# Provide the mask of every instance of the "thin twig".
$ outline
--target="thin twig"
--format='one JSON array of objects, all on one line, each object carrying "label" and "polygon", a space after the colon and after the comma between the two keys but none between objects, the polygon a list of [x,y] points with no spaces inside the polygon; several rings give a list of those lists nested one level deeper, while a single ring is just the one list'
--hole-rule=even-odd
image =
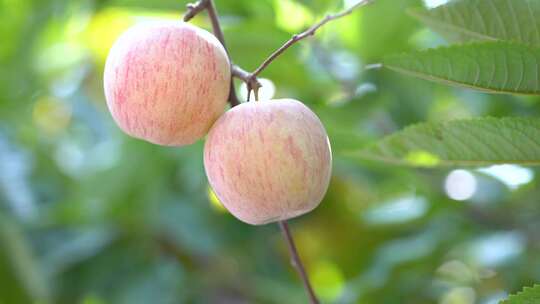
[{"label": "thin twig", "polygon": [[[355,9],[373,2],[375,0],[360,0],[348,8],[338,13],[328,15],[320,21],[301,33],[295,35],[263,61],[261,65],[250,74],[236,65],[232,65],[232,76],[240,79],[246,83],[248,92],[248,102],[252,89],[257,97],[261,85],[257,78],[260,73],[269,66],[272,62],[289,48],[297,42],[315,34],[317,30],[330,21],[343,17],[352,13]],[[227,51],[223,33],[221,29],[215,6],[212,0],[199,0],[197,3],[187,5],[187,11],[184,17],[184,21],[188,21],[201,11],[207,9],[213,28],[214,33]],[[231,85],[229,101],[233,107],[239,104],[238,98],[235,91],[233,79]]]},{"label": "thin twig", "polygon": [[216,7],[214,4],[213,0],[207,0],[207,9],[210,20],[212,25],[213,33],[222,44],[227,52],[228,54],[228,49],[226,45],[224,35],[220,25]]},{"label": "thin twig", "polygon": [[[223,46],[229,58],[229,61],[232,62],[231,58],[226,45],[223,32],[221,28],[216,8],[214,4],[213,0],[200,0],[193,4],[187,4],[187,11],[184,17],[184,21],[188,21],[194,17],[197,14],[203,10],[206,9],[212,24],[213,33]],[[228,100],[232,108],[240,103],[236,94],[233,77],[231,77],[230,89],[229,94]]]},{"label": "thin twig", "polygon": [[[216,8],[214,4],[213,0],[208,0],[207,10],[211,21],[214,34],[222,44],[226,51],[229,57],[229,61],[231,62],[231,69],[232,67],[232,60],[228,51],[225,41],[224,35],[222,30],[220,24]],[[234,83],[234,80],[231,76],[230,91],[228,100],[232,108],[233,107],[239,105],[240,103],[236,94]]]},{"label": "thin twig", "polygon": [[[248,101],[252,89],[256,96],[261,85],[257,77],[263,70],[286,50],[297,42],[309,36],[314,35],[317,30],[329,21],[351,14],[354,9],[372,2],[374,0],[359,0],[358,2],[342,12],[327,16],[318,23],[312,26],[307,30],[299,34],[295,35],[279,48],[270,55],[254,72],[250,73],[233,64],[231,66],[231,70],[232,76],[240,79],[246,83],[248,90]],[[311,285],[304,267],[299,256],[287,223],[286,221],[279,221],[278,223],[286,241],[291,257],[292,264],[299,274],[310,300],[310,304],[318,304],[319,302]],[[212,25],[214,34],[222,44],[227,51],[223,33],[221,29],[216,9],[213,0],[200,0],[193,4],[188,4],[187,8],[188,10],[184,17],[184,21],[188,21],[201,11],[207,9]],[[231,92],[229,97],[229,101],[233,107],[239,104],[234,88],[233,81],[231,78]]]},{"label": "thin twig", "polygon": [[330,21],[343,17],[352,13],[355,9],[370,3],[375,0],[361,0],[356,3],[345,10],[341,12],[334,14],[328,15],[319,22],[315,24],[305,31],[299,34],[293,35],[293,37],[286,42],[279,48],[275,51],[266,59],[263,62],[252,74],[252,77],[256,77],[271,63],[285,51],[294,44],[299,41],[309,36],[313,36],[318,29]]},{"label": "thin twig", "polygon": [[253,89],[254,92],[256,101],[258,98],[258,91],[262,86],[257,77],[253,77],[252,74],[246,71],[240,67],[236,65],[232,65],[232,73],[233,77],[235,77],[241,80],[246,83],[248,93],[247,100],[248,101],[250,101],[250,94]]},{"label": "thin twig", "polygon": [[195,3],[190,3],[186,5],[187,11],[184,16],[183,19],[186,23],[187,22],[189,21],[199,13],[207,8],[209,0],[200,0]]},{"label": "thin twig", "polygon": [[278,223],[281,230],[287,243],[289,252],[291,257],[291,262],[292,266],[296,269],[300,276],[310,300],[310,304],[318,304],[319,302],[313,289],[311,285],[307,274],[300,258],[297,251],[292,235],[289,229],[287,221],[279,221]]},{"label": "thin twig", "polygon": [[319,22],[315,24],[302,33],[294,35],[280,47],[264,60],[260,66],[251,73],[246,74],[240,73],[235,74],[233,68],[233,77],[237,77],[246,83],[248,91],[248,101],[252,89],[257,96],[260,85],[257,79],[260,73],[265,69],[278,57],[294,44],[307,37],[312,36],[316,33],[317,30],[330,21],[343,17],[352,13],[355,9],[373,2],[375,0],[360,0],[348,8],[336,14],[329,14]]},{"label": "thin twig", "polygon": [[237,65],[233,65],[232,70],[232,75],[237,78],[243,81],[248,85],[251,85],[253,89],[254,88],[260,87],[262,86],[256,77],[252,77],[252,73],[249,72],[243,69],[239,66]]}]

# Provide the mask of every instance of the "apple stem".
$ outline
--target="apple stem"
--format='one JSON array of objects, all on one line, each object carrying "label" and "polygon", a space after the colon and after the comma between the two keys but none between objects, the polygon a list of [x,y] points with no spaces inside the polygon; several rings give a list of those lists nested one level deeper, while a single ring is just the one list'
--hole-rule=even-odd
[{"label": "apple stem", "polygon": [[250,101],[251,91],[253,91],[255,95],[257,101],[258,99],[258,92],[259,90],[262,86],[257,77],[241,68],[240,66],[233,64],[232,69],[232,73],[233,77],[235,77],[241,80],[246,84],[248,93],[247,100],[248,101]]},{"label": "apple stem", "polygon": [[[214,34],[226,50],[230,60],[232,74],[229,101],[231,107],[238,105],[239,101],[235,91],[234,82],[233,78],[238,78],[246,83],[248,91],[248,102],[251,91],[254,91],[256,101],[258,98],[258,91],[261,85],[257,78],[260,73],[265,69],[278,57],[294,44],[303,39],[314,35],[317,30],[328,22],[345,16],[351,14],[355,9],[370,3],[375,0],[358,0],[355,4],[351,5],[346,9],[338,13],[328,15],[305,31],[294,35],[262,62],[260,66],[250,73],[233,64],[226,46],[223,32],[221,28],[216,8],[214,4],[213,0],[199,0],[195,3],[187,5],[187,11],[184,17],[184,21],[188,21],[203,10],[207,10],[209,17],[211,21]],[[291,258],[292,266],[296,269],[300,276],[310,300],[310,304],[319,304],[319,303],[297,251],[293,238],[286,221],[279,221],[278,223],[286,241]]]},{"label": "apple stem", "polygon": [[[200,12],[207,9],[212,25],[214,34],[223,45],[229,56],[232,68],[232,76],[241,79],[246,83],[248,91],[248,101],[252,90],[258,96],[258,90],[261,86],[257,79],[258,75],[265,69],[278,57],[294,44],[303,39],[314,35],[318,29],[330,21],[346,16],[352,13],[355,9],[374,2],[376,0],[359,0],[348,8],[338,13],[327,15],[317,23],[313,25],[303,32],[294,35],[280,47],[272,53],[251,73],[246,72],[233,64],[226,46],[223,32],[220,25],[218,15],[213,0],[200,0],[195,3],[191,3],[187,5],[187,11],[184,16],[183,20],[187,22]],[[231,78],[231,85],[229,99],[231,107],[238,105],[239,101],[234,88],[234,82]],[[237,73],[241,71],[246,73]]]},{"label": "apple stem", "polygon": [[318,304],[319,302],[309,280],[308,276],[302,262],[295,245],[293,237],[288,226],[287,221],[279,221],[278,224],[286,241],[291,258],[291,262],[292,266],[296,269],[302,281],[307,294],[308,294],[311,304]]},{"label": "apple stem", "polygon": [[[216,7],[213,0],[200,0],[193,4],[188,4],[187,7],[188,10],[184,16],[183,20],[187,22],[193,18],[197,14],[203,10],[207,10],[209,18],[211,22],[214,35],[220,41],[224,48],[229,58],[229,62],[233,63],[226,45],[223,32],[221,28]],[[233,77],[231,77],[230,89],[229,94],[228,100],[232,108],[233,107],[240,104],[240,103],[236,94]]]}]

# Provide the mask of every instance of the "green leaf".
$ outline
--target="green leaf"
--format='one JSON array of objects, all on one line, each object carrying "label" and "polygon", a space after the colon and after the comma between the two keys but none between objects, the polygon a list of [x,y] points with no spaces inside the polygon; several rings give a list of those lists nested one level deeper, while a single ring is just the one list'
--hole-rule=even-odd
[{"label": "green leaf", "polygon": [[47,283],[45,277],[40,268],[39,262],[35,258],[34,253],[22,231],[20,230],[18,225],[8,217],[1,213],[0,215],[0,303],[49,303],[50,296]]},{"label": "green leaf", "polygon": [[516,293],[518,294],[510,295],[508,299],[506,300],[501,301],[500,304],[533,304],[540,303],[540,285],[536,285],[532,287],[524,287],[523,291]]},{"label": "green leaf", "polygon": [[386,68],[421,78],[447,84],[475,89],[492,93],[503,93],[536,95],[540,94],[540,50],[526,45],[503,42],[484,42],[438,48],[384,57],[383,64]]},{"label": "green leaf", "polygon": [[540,45],[540,2],[529,0],[463,0],[454,1],[430,10],[418,9],[409,10],[410,14],[435,30],[441,32],[459,34],[462,41],[479,40],[496,40],[513,41],[531,45]]},{"label": "green leaf", "polygon": [[457,120],[440,123],[424,123],[409,127],[401,131],[382,139],[372,146],[360,151],[359,155],[364,158],[406,165],[425,167],[456,165],[461,166],[477,166],[495,164],[521,164],[536,165],[540,164],[540,119],[530,118],[479,118],[475,119]]}]

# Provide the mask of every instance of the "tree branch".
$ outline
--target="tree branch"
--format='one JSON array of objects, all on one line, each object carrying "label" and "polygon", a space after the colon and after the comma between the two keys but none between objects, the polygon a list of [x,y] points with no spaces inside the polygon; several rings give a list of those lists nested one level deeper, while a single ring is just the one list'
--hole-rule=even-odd
[{"label": "tree branch", "polygon": [[[212,24],[214,34],[224,47],[228,54],[231,65],[231,70],[232,76],[238,78],[246,83],[248,90],[248,101],[252,89],[257,100],[258,91],[261,85],[256,77],[278,57],[290,47],[297,42],[307,37],[315,34],[318,29],[328,22],[350,14],[357,8],[368,4],[374,0],[360,0],[355,4],[343,11],[335,14],[328,15],[319,22],[300,34],[295,35],[279,48],[270,55],[254,72],[250,73],[233,64],[227,49],[223,33],[219,21],[213,0],[199,0],[197,3],[187,5],[187,11],[184,17],[184,21],[188,21],[202,11],[206,9]],[[319,303],[297,251],[294,241],[286,221],[279,221],[278,224],[285,238],[291,257],[292,264],[299,274],[310,299],[310,304],[317,304]],[[231,87],[229,101],[232,107],[239,104],[234,88],[233,78],[231,81]]]},{"label": "tree branch", "polygon": [[199,13],[207,8],[209,0],[200,0],[195,3],[188,3],[186,6],[187,11],[184,16],[183,19],[184,23],[189,21]]},{"label": "tree branch", "polygon": [[293,37],[286,42],[279,48],[271,54],[268,58],[264,60],[262,64],[253,72],[251,77],[256,77],[278,57],[290,47],[299,41],[307,37],[314,35],[318,29],[330,21],[343,17],[352,13],[355,9],[370,3],[375,0],[361,0],[356,3],[345,10],[341,12],[334,14],[329,14],[319,22],[315,24],[305,31],[299,34],[293,35]]},{"label": "tree branch", "polygon": [[292,266],[296,269],[301,278],[305,288],[310,300],[310,304],[318,304],[319,302],[313,289],[311,285],[307,274],[300,258],[297,251],[292,235],[290,232],[287,221],[279,221],[278,224],[282,232],[287,243],[289,252],[291,257],[291,262]]},{"label": "tree branch", "polygon": [[[232,64],[231,69],[233,78],[235,77],[245,82],[247,86],[248,94],[248,102],[252,89],[257,97],[258,91],[261,85],[257,78],[260,73],[265,69],[278,57],[294,44],[306,38],[315,34],[317,30],[330,21],[346,16],[352,13],[355,9],[371,3],[375,0],[360,0],[348,8],[338,13],[328,15],[320,21],[309,28],[305,31],[299,34],[293,35],[293,37],[287,41],[262,62],[260,66],[255,69],[251,74],[236,65]],[[214,34],[223,45],[228,54],[223,33],[221,29],[215,6],[212,0],[199,0],[198,2],[187,5],[187,11],[183,18],[186,22],[190,20],[197,14],[206,9],[208,12],[212,25]],[[235,91],[233,79],[231,85],[229,99],[230,104],[233,107],[239,104],[238,98]]]},{"label": "tree branch", "polygon": [[263,63],[251,73],[246,72],[237,66],[233,66],[233,77],[239,78],[246,83],[248,91],[248,101],[252,89],[257,97],[258,93],[258,89],[262,86],[257,79],[258,75],[265,69],[278,57],[294,44],[306,38],[315,34],[317,30],[330,21],[343,17],[352,13],[357,8],[364,6],[373,2],[375,0],[360,0],[348,8],[338,13],[328,15],[320,21],[309,28],[305,31],[299,34],[293,35],[293,37],[287,41],[262,62]]},{"label": "tree branch", "polygon": [[233,65],[232,70],[232,75],[246,83],[248,93],[247,100],[248,102],[250,98],[250,92],[253,90],[255,94],[255,98],[257,101],[258,97],[258,91],[262,86],[257,77],[255,77],[250,73],[246,71],[240,67],[236,65]]},{"label": "tree branch", "polygon": [[[183,19],[186,22],[190,20],[196,15],[202,11],[206,9],[212,24],[213,32],[216,37],[222,44],[228,56],[231,63],[231,69],[232,67],[232,61],[226,45],[223,32],[220,25],[216,8],[214,4],[213,0],[199,0],[198,2],[191,4],[187,4],[187,11]],[[233,77],[231,77],[230,89],[229,94],[228,100],[232,108],[240,103],[236,94]]]}]

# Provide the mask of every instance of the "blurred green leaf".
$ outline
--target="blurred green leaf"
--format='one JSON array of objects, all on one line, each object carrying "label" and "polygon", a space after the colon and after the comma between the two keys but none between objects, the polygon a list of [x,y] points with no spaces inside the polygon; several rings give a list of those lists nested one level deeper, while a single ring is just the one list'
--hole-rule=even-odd
[{"label": "blurred green leaf", "polygon": [[528,118],[477,118],[479,119],[458,120],[441,123],[424,123],[409,127],[385,138],[359,153],[362,157],[394,163],[416,166],[430,167],[442,165],[476,166],[494,164],[540,164],[540,119]]},{"label": "blurred green leaf", "polygon": [[362,135],[357,132],[350,130],[345,130],[338,128],[331,127],[327,129],[331,143],[332,150],[336,153],[344,152],[354,150],[359,148],[363,146],[367,141],[366,137]]},{"label": "blurred green leaf", "polygon": [[[333,32],[343,36],[350,47],[355,49],[362,57],[366,61],[380,60],[381,57],[392,52],[401,51],[405,51],[410,49],[409,37],[418,29],[418,24],[403,12],[409,7],[421,5],[421,1],[417,0],[404,0],[400,1],[390,0],[378,0],[349,16],[336,21],[336,26],[342,24],[342,28]],[[335,25],[329,24],[327,28],[330,29]],[[356,39],[352,38],[351,35],[356,35]],[[387,21],[392,19],[392,23]]]},{"label": "blurred green leaf", "polygon": [[508,299],[500,302],[500,304],[533,304],[540,303],[540,285],[536,285],[532,287],[526,287],[522,290],[524,291],[519,292],[516,294],[510,295]]},{"label": "blurred green leaf", "polygon": [[90,295],[86,297],[81,301],[81,304],[106,304],[106,302],[105,302],[98,297],[93,295]]},{"label": "blurred green leaf", "polygon": [[[103,92],[103,65],[109,49],[118,35],[132,24],[157,19],[181,19],[189,0],[0,0],[0,139],[0,178],[0,227],[0,303],[66,304],[131,303],[302,303],[306,297],[300,281],[289,263],[285,245],[276,226],[250,227],[210,204],[202,156],[203,142],[180,148],[165,148],[127,137],[116,125],[108,112]],[[472,171],[478,188],[469,203],[453,204],[443,184],[448,177],[447,169],[419,170],[346,157],[349,151],[360,151],[366,144],[413,123],[476,116],[540,116],[540,103],[537,96],[488,95],[417,80],[389,70],[363,69],[363,65],[382,61],[386,55],[439,46],[444,41],[404,11],[428,2],[420,0],[378,0],[348,16],[328,23],[313,37],[289,49],[261,75],[275,83],[275,97],[294,97],[306,103],[322,120],[328,132],[334,154],[332,183],[323,203],[315,211],[290,223],[299,249],[320,299],[342,303],[435,303],[464,298],[449,297],[464,289],[482,302],[503,300],[501,291],[540,278],[540,265],[534,233],[539,225],[540,168],[497,166],[508,178],[527,179],[517,190]],[[214,0],[232,61],[250,71],[290,37],[292,32],[300,31],[328,13],[338,12],[352,1],[332,0]],[[411,211],[410,205],[388,204],[409,197],[421,199],[422,216],[397,224],[373,224],[365,214],[384,209],[387,216],[403,217],[403,208]],[[434,153],[447,147],[425,134],[430,150],[413,149],[397,162],[431,167],[450,163]],[[512,149],[468,125],[458,131],[464,141],[449,147],[465,156],[463,143],[476,143],[471,137],[479,133],[498,157]],[[450,259],[465,263],[475,282],[461,278],[458,289],[436,271]],[[536,27],[519,1],[494,1],[500,10],[511,5],[519,19],[523,39],[536,39]],[[442,25],[482,27],[475,11],[464,11],[450,16],[439,10]],[[520,137],[496,123],[486,122],[486,128],[513,143],[537,137],[535,128],[523,127]],[[488,33],[505,34],[486,1],[468,0],[454,5],[478,4],[483,18],[491,18]],[[505,239],[486,242],[486,235],[510,228],[523,242],[523,249]],[[509,9],[500,12],[514,45],[521,41]],[[36,214],[20,222],[17,211],[31,201]],[[189,23],[210,30],[212,25],[205,11]],[[477,39],[452,29],[439,29],[458,34],[459,42]],[[498,277],[493,279],[482,273],[492,269]],[[528,1],[536,18],[538,3]],[[520,69],[520,62],[508,62],[510,69]],[[430,19],[436,11],[419,11]],[[496,257],[499,264],[482,269]],[[455,133],[451,123],[440,128]],[[522,153],[535,156],[537,147]],[[301,8],[305,16],[290,13]],[[461,64],[473,66],[471,59]]]},{"label": "blurred green leaf", "polygon": [[430,10],[424,9],[413,9],[409,10],[410,14],[424,23],[437,31],[445,33],[447,32],[459,34],[462,41],[479,40],[496,40],[513,41],[533,45],[540,45],[540,21],[537,17],[540,13],[540,2],[528,0],[462,0],[451,2],[445,5],[440,6]]},{"label": "blurred green leaf", "polygon": [[15,223],[0,213],[0,303],[29,303],[38,301],[40,303],[48,303],[50,297],[47,284],[32,250],[23,234]]},{"label": "blurred green leaf", "polygon": [[[311,25],[314,21],[314,17],[310,10],[306,7],[301,4],[294,1],[288,0],[275,0],[274,5],[276,13],[276,25],[280,28],[289,32],[293,33],[298,32]],[[291,15],[296,17],[292,18],[291,19]]]},{"label": "blurred green leaf", "polygon": [[460,45],[413,52],[405,54],[387,56],[382,62],[386,68],[424,79],[446,84],[475,89],[492,93],[506,93],[540,95],[540,68],[539,64],[540,58],[540,49],[520,44],[501,42],[484,42],[464,45]]}]

